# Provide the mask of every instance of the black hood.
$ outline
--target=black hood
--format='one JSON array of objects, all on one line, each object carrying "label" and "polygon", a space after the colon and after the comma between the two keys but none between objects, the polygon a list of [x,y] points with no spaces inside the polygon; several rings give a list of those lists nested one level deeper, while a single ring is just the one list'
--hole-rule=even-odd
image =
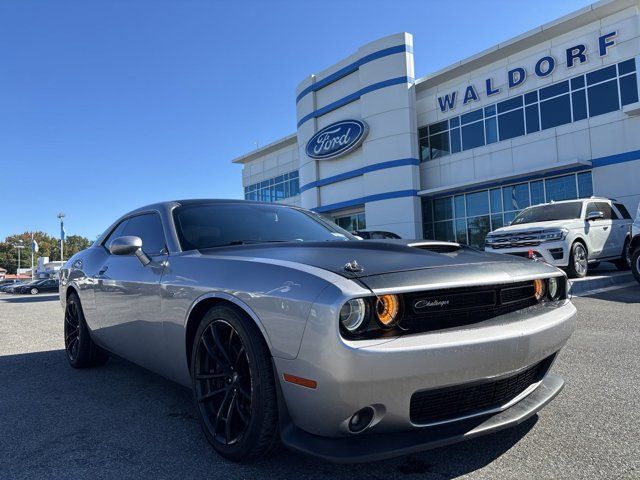
[{"label": "black hood", "polygon": [[[519,257],[486,253],[468,247],[450,243],[423,241],[393,240],[389,241],[340,241],[268,243],[206,249],[199,251],[204,255],[223,255],[262,258],[295,262],[321,268],[349,278],[361,277],[428,268],[476,264],[518,262],[527,261]],[[356,261],[362,271],[352,272],[345,269],[345,264]]]}]

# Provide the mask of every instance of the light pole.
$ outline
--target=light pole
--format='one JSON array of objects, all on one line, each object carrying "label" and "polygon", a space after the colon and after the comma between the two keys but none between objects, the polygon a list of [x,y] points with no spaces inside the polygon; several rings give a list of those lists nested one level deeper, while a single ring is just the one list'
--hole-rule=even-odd
[{"label": "light pole", "polygon": [[17,244],[12,245],[18,250],[18,264],[16,272],[16,275],[19,275],[20,265],[20,253],[21,249],[25,248],[23,245]]},{"label": "light pole", "polygon": [[57,217],[60,221],[60,246],[61,252],[60,261],[63,262],[63,249],[65,233],[63,224],[63,220],[65,216],[65,214],[61,212],[59,213],[58,213]]}]

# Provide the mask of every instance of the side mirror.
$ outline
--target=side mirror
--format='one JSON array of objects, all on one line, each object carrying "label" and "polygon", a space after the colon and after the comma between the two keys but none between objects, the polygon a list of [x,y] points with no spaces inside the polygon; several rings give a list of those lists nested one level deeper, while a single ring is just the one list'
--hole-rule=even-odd
[{"label": "side mirror", "polygon": [[109,250],[112,255],[130,255],[134,254],[139,259],[143,266],[147,265],[152,262],[142,249],[142,240],[136,236],[123,236],[115,239],[109,247]]},{"label": "side mirror", "polygon": [[592,221],[604,218],[604,213],[601,211],[592,211],[587,214],[586,219],[588,221]]}]

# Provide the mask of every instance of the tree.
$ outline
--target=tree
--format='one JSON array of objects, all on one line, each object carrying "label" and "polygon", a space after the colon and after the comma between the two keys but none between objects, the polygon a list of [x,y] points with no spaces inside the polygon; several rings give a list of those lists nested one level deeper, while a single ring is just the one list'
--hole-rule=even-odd
[{"label": "tree", "polygon": [[[18,266],[18,255],[17,250],[14,245],[21,244],[26,248],[21,249],[20,255],[21,259],[20,264],[21,268],[30,267],[31,263],[31,238],[32,232],[25,232],[20,234],[11,235],[7,237],[4,242],[0,242],[0,267],[6,268],[9,273],[16,273]],[[34,260],[38,257],[49,257],[50,261],[56,261],[60,259],[60,240],[40,231],[33,232],[34,238],[38,244],[39,249],[38,253],[34,253]],[[64,249],[65,260],[69,258],[79,251],[89,247],[92,243],[89,239],[79,235],[71,235],[65,238]]]}]

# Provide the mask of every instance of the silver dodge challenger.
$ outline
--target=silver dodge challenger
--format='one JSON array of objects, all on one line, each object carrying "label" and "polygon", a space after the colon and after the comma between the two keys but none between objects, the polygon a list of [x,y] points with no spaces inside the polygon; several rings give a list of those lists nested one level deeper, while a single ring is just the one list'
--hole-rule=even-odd
[{"label": "silver dodge challenger", "polygon": [[281,205],[229,200],[187,200],[160,203],[137,209],[119,219],[89,248],[68,259],[61,274],[60,297],[64,312],[64,344],[69,363],[76,368],[102,365],[114,354],[191,388],[204,434],[217,452],[235,462],[256,459],[274,451],[278,445],[335,462],[362,462],[411,453],[468,439],[518,424],[535,414],[559,393],[565,381],[550,370],[559,352],[576,327],[576,310],[568,298],[568,284],[563,272],[544,263],[512,256],[489,254],[456,243],[396,240],[374,241],[360,240],[313,211]]}]

